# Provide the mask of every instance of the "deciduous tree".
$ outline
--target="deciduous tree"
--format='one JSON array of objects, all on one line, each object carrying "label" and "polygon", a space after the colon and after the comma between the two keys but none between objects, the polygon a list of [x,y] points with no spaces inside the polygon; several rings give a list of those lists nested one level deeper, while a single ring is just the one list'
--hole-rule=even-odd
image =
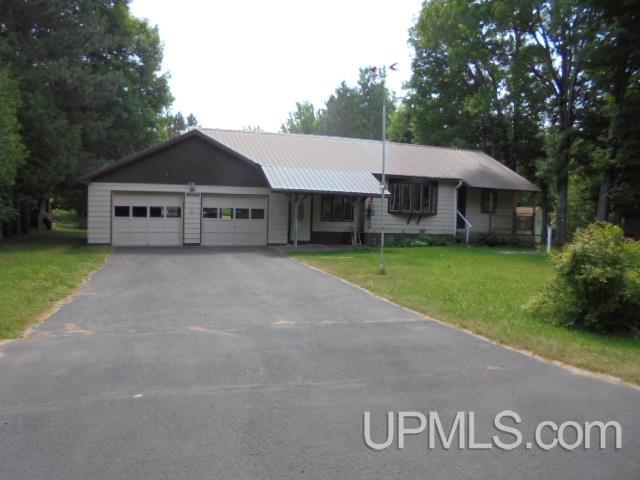
[{"label": "deciduous tree", "polygon": [[0,240],[2,236],[2,223],[13,218],[15,214],[14,201],[11,193],[19,171],[26,155],[26,150],[23,144],[17,117],[17,112],[21,104],[20,93],[17,83],[11,77],[6,69],[0,69]]},{"label": "deciduous tree", "polygon": [[158,31],[130,14],[127,0],[34,0],[29,2],[0,2],[0,40],[4,46],[0,51],[0,60],[9,65],[23,93],[23,103],[18,112],[28,156],[17,180],[17,191],[43,201],[53,196],[71,202],[78,210],[84,206],[83,195],[74,180],[79,173],[145,148],[167,136],[165,117],[172,100],[166,76],[160,72],[162,53]]}]

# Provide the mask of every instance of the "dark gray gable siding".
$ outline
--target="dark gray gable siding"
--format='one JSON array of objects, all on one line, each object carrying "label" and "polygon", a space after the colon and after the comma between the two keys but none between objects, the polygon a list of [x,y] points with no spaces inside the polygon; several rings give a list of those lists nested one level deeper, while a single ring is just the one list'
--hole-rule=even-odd
[{"label": "dark gray gable siding", "polygon": [[252,187],[269,187],[260,167],[227,152],[198,137],[194,136],[183,140],[114,170],[109,171],[95,177],[90,181],[99,182],[173,184],[187,184],[192,181],[197,185],[214,185]]}]

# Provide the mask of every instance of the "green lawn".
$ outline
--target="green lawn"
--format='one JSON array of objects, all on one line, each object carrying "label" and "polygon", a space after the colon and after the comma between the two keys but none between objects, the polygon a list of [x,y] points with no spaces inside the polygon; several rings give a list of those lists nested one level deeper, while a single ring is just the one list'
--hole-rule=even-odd
[{"label": "green lawn", "polygon": [[51,231],[36,232],[0,243],[0,339],[18,338],[26,328],[35,322],[57,302],[72,293],[90,273],[102,266],[109,251],[108,247],[86,246],[86,231],[65,227]]},{"label": "green lawn", "polygon": [[552,274],[551,264],[544,254],[529,250],[498,248],[452,246],[446,247],[387,249],[386,258],[387,275],[378,274],[379,252],[374,250],[321,253],[294,253],[294,258],[343,278],[395,302],[458,327],[464,328],[503,344],[530,351],[544,358],[556,360],[585,369],[614,376],[629,382],[640,384],[640,339],[633,340],[618,337],[599,335],[553,326],[525,311],[524,306],[539,290]]}]

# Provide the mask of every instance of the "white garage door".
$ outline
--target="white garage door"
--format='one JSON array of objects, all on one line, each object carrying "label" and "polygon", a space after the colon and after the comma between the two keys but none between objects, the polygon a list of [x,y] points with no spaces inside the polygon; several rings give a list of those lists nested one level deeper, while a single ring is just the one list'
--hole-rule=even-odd
[{"label": "white garage door", "polygon": [[225,196],[207,195],[202,198],[202,229],[201,244],[210,246],[215,245],[225,246],[238,245],[254,246],[267,244],[267,222],[266,218],[267,204],[267,198],[263,196],[254,196],[232,195]]},{"label": "white garage door", "polygon": [[113,193],[112,200],[112,244],[119,246],[179,246],[183,244],[182,234],[183,194],[143,193]]}]

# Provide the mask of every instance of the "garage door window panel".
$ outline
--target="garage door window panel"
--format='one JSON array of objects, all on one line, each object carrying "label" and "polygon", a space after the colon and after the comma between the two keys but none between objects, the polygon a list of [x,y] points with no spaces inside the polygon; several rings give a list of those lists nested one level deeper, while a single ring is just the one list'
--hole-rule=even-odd
[{"label": "garage door window panel", "polygon": [[264,219],[264,209],[251,209],[251,219],[257,220],[261,220]]},{"label": "garage door window panel", "polygon": [[135,218],[146,218],[147,216],[147,207],[145,206],[133,206],[132,209],[132,216]]},{"label": "garage door window panel", "polygon": [[245,219],[249,219],[249,209],[247,208],[236,208],[236,219],[244,220]]},{"label": "garage door window panel", "polygon": [[149,207],[149,217],[152,218],[163,218],[164,216],[164,207],[152,206],[153,207]]},{"label": "garage door window panel", "polygon": [[218,217],[218,208],[212,207],[208,207],[210,208],[203,208],[203,218],[210,219],[217,219]]},{"label": "garage door window panel", "polygon": [[166,212],[166,217],[169,218],[180,218],[181,216],[181,207],[167,207]]},{"label": "garage door window panel", "polygon": [[130,215],[130,207],[128,206],[115,206],[114,216],[117,217],[129,217]]},{"label": "garage door window panel", "polygon": [[233,213],[233,208],[223,208],[222,207],[220,216],[222,220],[232,220],[234,217]]}]

